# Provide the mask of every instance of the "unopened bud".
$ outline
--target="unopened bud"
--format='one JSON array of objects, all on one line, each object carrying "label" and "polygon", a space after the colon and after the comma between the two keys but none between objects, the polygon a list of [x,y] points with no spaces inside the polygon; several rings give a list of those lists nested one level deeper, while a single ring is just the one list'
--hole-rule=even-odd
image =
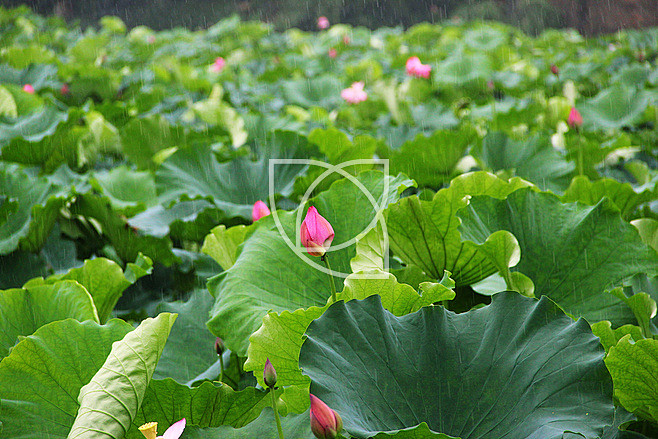
[{"label": "unopened bud", "polygon": [[263,377],[265,383],[269,388],[273,388],[276,384],[277,380],[277,374],[275,369],[269,359],[267,358],[264,370]]},{"label": "unopened bud", "polygon": [[215,349],[217,353],[218,356],[223,354],[223,353],[225,350],[225,346],[222,339],[219,337],[217,337],[215,343]]}]

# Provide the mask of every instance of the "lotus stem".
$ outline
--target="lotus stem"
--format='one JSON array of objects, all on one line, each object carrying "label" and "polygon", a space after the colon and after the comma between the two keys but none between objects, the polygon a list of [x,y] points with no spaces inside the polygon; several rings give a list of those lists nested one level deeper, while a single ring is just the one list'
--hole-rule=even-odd
[{"label": "lotus stem", "polygon": [[335,303],[337,300],[337,296],[335,283],[333,273],[329,263],[327,255],[325,254],[321,258],[324,263],[329,271],[330,283],[332,295],[332,303]]}]

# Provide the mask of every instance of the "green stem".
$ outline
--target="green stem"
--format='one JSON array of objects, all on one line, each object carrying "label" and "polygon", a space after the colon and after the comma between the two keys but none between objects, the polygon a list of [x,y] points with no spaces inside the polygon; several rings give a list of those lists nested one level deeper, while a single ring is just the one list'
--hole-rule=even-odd
[{"label": "green stem", "polygon": [[583,164],[584,159],[583,142],[580,134],[578,131],[578,171],[580,176],[584,175],[584,162]]},{"label": "green stem", "polygon": [[332,303],[336,302],[337,301],[335,281],[334,280],[333,273],[329,263],[327,255],[325,254],[321,258],[324,263],[329,271],[330,283],[332,294]]},{"label": "green stem", "polygon": [[219,381],[222,382],[223,382],[224,374],[224,364],[223,355],[219,355],[220,365],[220,376]]},{"label": "green stem", "polygon": [[279,439],[284,439],[284,437],[280,419],[279,414],[277,409],[275,393],[273,388],[270,388],[270,392],[272,397],[272,407],[274,412],[276,424],[277,425],[278,435]]}]

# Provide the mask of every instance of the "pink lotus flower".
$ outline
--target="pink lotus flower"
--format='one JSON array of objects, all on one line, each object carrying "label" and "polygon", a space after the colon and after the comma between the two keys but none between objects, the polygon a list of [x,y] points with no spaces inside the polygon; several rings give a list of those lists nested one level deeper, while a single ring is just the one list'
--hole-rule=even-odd
[{"label": "pink lotus flower", "polygon": [[407,75],[414,77],[430,78],[431,66],[428,64],[422,64],[419,58],[414,56],[409,58],[406,63],[406,67]]},{"label": "pink lotus flower", "polygon": [[337,50],[334,48],[330,48],[328,52],[328,56],[333,59],[337,57]]},{"label": "pink lotus flower", "polygon": [[551,65],[550,69],[553,75],[554,74],[555,76],[559,76],[559,71],[558,67],[554,64],[552,65]]},{"label": "pink lotus flower", "polygon": [[325,218],[320,215],[315,207],[311,206],[308,210],[307,214],[301,225],[300,234],[301,243],[306,248],[308,253],[312,256],[324,256],[334,238],[334,231],[331,225]]},{"label": "pink lotus flower", "polygon": [[367,100],[367,94],[364,90],[364,82],[354,82],[350,88],[345,89],[341,91],[341,97],[349,103],[354,104]]},{"label": "pink lotus flower", "polygon": [[323,30],[329,28],[330,24],[328,19],[324,16],[320,16],[319,18],[318,16],[317,25],[318,29]]},{"label": "pink lotus flower", "polygon": [[574,107],[572,107],[568,117],[567,123],[571,129],[579,129],[583,124],[583,119],[581,115],[578,110]]},{"label": "pink lotus flower", "polygon": [[342,39],[344,44],[347,45],[349,45],[351,41],[350,37],[348,35],[344,35]]},{"label": "pink lotus flower", "polygon": [[335,411],[328,407],[325,403],[311,393],[310,397],[311,405],[310,413],[311,429],[316,438],[321,439],[334,439],[342,429],[343,425],[341,417]]},{"label": "pink lotus flower", "polygon": [[264,202],[260,200],[253,204],[252,213],[252,218],[253,222],[255,222],[262,218],[271,214],[270,210]]},{"label": "pink lotus flower", "polygon": [[267,387],[272,388],[276,385],[277,379],[277,373],[275,369],[269,359],[267,358],[264,369],[263,376],[264,381]]},{"label": "pink lotus flower", "polygon": [[223,57],[217,57],[211,67],[211,70],[215,72],[221,72],[225,66],[226,63]]},{"label": "pink lotus flower", "polygon": [[31,84],[25,84],[22,89],[23,89],[23,91],[30,94],[34,94],[35,92],[35,90]]},{"label": "pink lotus flower", "polygon": [[157,422],[150,422],[141,426],[138,428],[147,439],[179,439],[183,432],[185,428],[186,424],[186,419],[184,418],[179,421],[171,425],[165,432],[162,436],[157,436]]},{"label": "pink lotus flower", "polygon": [[61,88],[60,91],[61,94],[65,96],[70,94],[70,88],[68,84],[66,83],[64,83]]},{"label": "pink lotus flower", "polygon": [[153,35],[148,35],[146,39],[148,44],[154,44],[156,41],[156,37]]}]

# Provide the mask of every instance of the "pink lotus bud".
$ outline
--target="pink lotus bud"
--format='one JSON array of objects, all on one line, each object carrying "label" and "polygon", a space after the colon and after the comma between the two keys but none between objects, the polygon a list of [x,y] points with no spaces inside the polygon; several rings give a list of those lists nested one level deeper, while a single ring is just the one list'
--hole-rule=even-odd
[{"label": "pink lotus bud", "polygon": [[253,222],[255,222],[262,218],[271,214],[270,210],[264,202],[260,200],[253,204],[252,213],[252,218]]},{"label": "pink lotus bud", "polygon": [[308,253],[312,256],[324,256],[334,238],[334,231],[331,225],[325,218],[320,215],[315,207],[311,206],[308,210],[307,214],[301,225],[300,236],[302,245],[306,248]]},{"label": "pink lotus bud", "polygon": [[23,91],[30,94],[34,94],[35,92],[35,90],[31,84],[25,84],[23,87]]},{"label": "pink lotus bud", "polygon": [[267,358],[263,374],[263,378],[265,383],[269,388],[273,388],[276,384],[277,380],[277,374],[275,369],[269,359]]},{"label": "pink lotus bud", "polygon": [[422,64],[419,58],[414,56],[409,58],[406,63],[406,67],[407,75],[414,77],[430,78],[431,66],[428,64]]},{"label": "pink lotus bud", "polygon": [[328,56],[333,59],[337,57],[337,50],[334,48],[330,48],[328,52]]},{"label": "pink lotus bud", "polygon": [[345,89],[341,91],[341,97],[349,103],[354,104],[367,100],[367,93],[363,90],[364,86],[364,82],[354,82],[350,88]]},{"label": "pink lotus bud", "polygon": [[64,83],[61,88],[60,91],[61,94],[65,96],[70,94],[70,88],[68,84],[66,83]]},{"label": "pink lotus bud", "polygon": [[211,70],[215,72],[221,72],[223,69],[226,63],[223,57],[217,57],[211,67]]},{"label": "pink lotus bud", "polygon": [[225,346],[223,340],[219,337],[217,337],[214,345],[218,356],[223,354],[223,353],[225,350]]},{"label": "pink lotus bud", "polygon": [[552,65],[551,65],[550,69],[553,75],[554,74],[555,76],[559,76],[559,71],[558,67],[554,64]]},{"label": "pink lotus bud", "polygon": [[310,398],[311,403],[310,416],[311,429],[316,438],[321,439],[333,439],[337,437],[338,433],[342,430],[343,426],[342,420],[338,413],[328,407],[325,403],[311,393]]},{"label": "pink lotus bud", "polygon": [[327,29],[330,25],[329,20],[324,16],[320,16],[319,18],[318,16],[317,25],[318,29],[322,30]]},{"label": "pink lotus bud", "polygon": [[350,37],[348,35],[344,35],[342,39],[342,40],[345,45],[349,45],[351,41]]},{"label": "pink lotus bud", "polygon": [[581,115],[575,107],[572,107],[570,112],[568,118],[567,122],[570,128],[575,129],[579,129],[583,124],[583,119]]}]

